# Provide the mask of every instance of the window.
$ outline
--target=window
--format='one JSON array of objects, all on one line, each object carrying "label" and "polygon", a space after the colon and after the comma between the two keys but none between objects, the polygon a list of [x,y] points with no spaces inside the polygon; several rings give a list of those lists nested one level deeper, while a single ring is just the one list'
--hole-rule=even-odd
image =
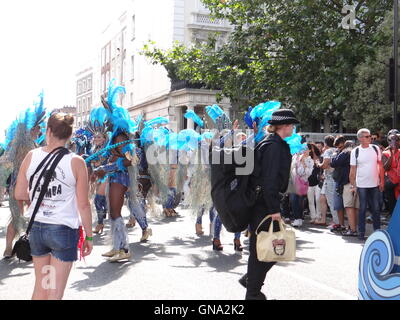
[{"label": "window", "polygon": [[92,78],[89,78],[88,81],[88,90],[91,90],[92,88]]},{"label": "window", "polygon": [[132,18],[132,42],[135,38],[136,26],[135,15],[133,15]]},{"label": "window", "polygon": [[85,112],[86,110],[86,98],[83,98],[82,102],[83,100],[82,105],[82,112]]},{"label": "window", "polygon": [[82,113],[81,112],[81,101],[79,98],[78,103],[78,114]]},{"label": "window", "polygon": [[88,97],[87,99],[88,109],[89,111],[92,106],[92,102],[91,99],[92,101],[91,97]]},{"label": "window", "polygon": [[130,105],[133,106],[133,92],[131,92],[130,95]]},{"label": "window", "polygon": [[87,89],[87,83],[85,79],[83,82],[83,90],[86,91]]},{"label": "window", "polygon": [[134,76],[135,66],[134,61],[135,63],[135,57],[133,56],[131,56],[131,80],[134,80]]},{"label": "window", "polygon": [[105,92],[106,90],[106,79],[105,74],[103,74],[101,75],[102,81],[101,79],[102,87],[102,91]]}]

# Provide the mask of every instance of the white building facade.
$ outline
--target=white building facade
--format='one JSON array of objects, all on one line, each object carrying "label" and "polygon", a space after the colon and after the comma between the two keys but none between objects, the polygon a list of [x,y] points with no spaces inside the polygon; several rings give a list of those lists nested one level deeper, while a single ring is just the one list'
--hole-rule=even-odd
[{"label": "white building facade", "polygon": [[[146,120],[161,116],[166,117],[170,120],[170,128],[176,131],[186,128],[194,128],[192,120],[187,121],[183,116],[187,109],[195,110],[200,116],[204,115],[205,106],[216,104],[216,95],[218,91],[203,89],[188,88],[187,82],[171,83],[166,71],[163,66],[151,64],[148,59],[140,54],[145,44],[150,40],[155,42],[157,47],[164,49],[170,49],[176,41],[188,45],[206,40],[210,32],[221,32],[220,41],[223,42],[231,29],[230,25],[222,20],[211,20],[208,12],[200,0],[131,0],[129,8],[115,21],[108,26],[102,34],[97,57],[93,72],[95,78],[94,105],[100,105],[100,94],[107,94],[107,87],[110,79],[116,78],[117,84],[123,85],[126,89],[126,95],[118,102],[123,106],[134,116],[143,113]],[[231,106],[227,98],[218,103],[228,113]]]},{"label": "white building facade", "polygon": [[93,67],[89,66],[84,68],[83,70],[76,75],[77,80],[76,83],[76,111],[75,128],[79,128],[84,126],[88,123],[89,119],[90,111],[93,105],[93,79],[94,81],[93,72]]}]

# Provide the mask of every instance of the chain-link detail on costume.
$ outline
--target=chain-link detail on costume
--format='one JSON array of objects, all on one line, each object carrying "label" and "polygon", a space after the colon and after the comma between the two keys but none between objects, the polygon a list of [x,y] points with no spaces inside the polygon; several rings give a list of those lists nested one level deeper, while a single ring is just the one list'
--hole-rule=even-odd
[{"label": "chain-link detail on costume", "polygon": [[103,171],[107,173],[112,173],[120,171],[121,172],[126,172],[127,170],[127,169],[124,164],[124,158],[118,158],[118,160],[116,162],[104,165],[99,167],[95,169],[95,172]]},{"label": "chain-link detail on costume", "polygon": [[116,219],[111,219],[112,240],[113,250],[129,250],[128,234],[122,217],[120,217]]}]

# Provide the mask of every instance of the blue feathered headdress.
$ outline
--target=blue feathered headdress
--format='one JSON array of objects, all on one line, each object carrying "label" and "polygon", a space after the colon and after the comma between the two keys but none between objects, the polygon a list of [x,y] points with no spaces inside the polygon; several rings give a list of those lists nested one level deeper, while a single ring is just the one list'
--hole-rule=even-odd
[{"label": "blue feathered headdress", "polygon": [[204,128],[204,123],[202,119],[192,110],[188,110],[184,116],[186,119],[190,119],[194,121],[196,124],[202,128]]},{"label": "blue feathered headdress", "polygon": [[302,139],[302,137],[298,134],[296,132],[296,128],[291,136],[289,137],[284,139],[288,144],[289,145],[291,154],[293,155],[300,152],[307,150],[307,144],[305,143],[301,143]]},{"label": "blue feathered headdress", "polygon": [[258,130],[258,132],[255,138],[255,142],[257,143],[264,139],[266,134],[264,128],[268,125],[268,121],[272,119],[272,114],[281,107],[281,103],[277,101],[270,101],[259,104],[255,107],[247,112],[245,116],[245,120],[248,125],[251,121],[251,128],[253,128],[253,122],[256,122]]},{"label": "blue feathered headdress", "polygon": [[122,107],[117,105],[116,102],[119,94],[123,93],[124,94],[126,93],[125,88],[121,86],[115,86],[115,79],[110,81],[108,92],[108,96],[106,101],[102,96],[102,101],[103,105],[106,110],[110,125],[110,129],[112,126],[112,139],[120,133],[124,133],[128,135],[133,134],[136,126],[135,122],[131,120],[130,116],[128,111]]}]

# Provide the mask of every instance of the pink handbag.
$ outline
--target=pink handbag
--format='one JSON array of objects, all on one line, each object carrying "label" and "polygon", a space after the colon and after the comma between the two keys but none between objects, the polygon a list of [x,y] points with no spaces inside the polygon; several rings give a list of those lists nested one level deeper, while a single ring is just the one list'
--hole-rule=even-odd
[{"label": "pink handbag", "polygon": [[307,195],[309,185],[308,181],[304,181],[300,176],[296,174],[294,183],[295,189],[297,195],[303,196]]}]

